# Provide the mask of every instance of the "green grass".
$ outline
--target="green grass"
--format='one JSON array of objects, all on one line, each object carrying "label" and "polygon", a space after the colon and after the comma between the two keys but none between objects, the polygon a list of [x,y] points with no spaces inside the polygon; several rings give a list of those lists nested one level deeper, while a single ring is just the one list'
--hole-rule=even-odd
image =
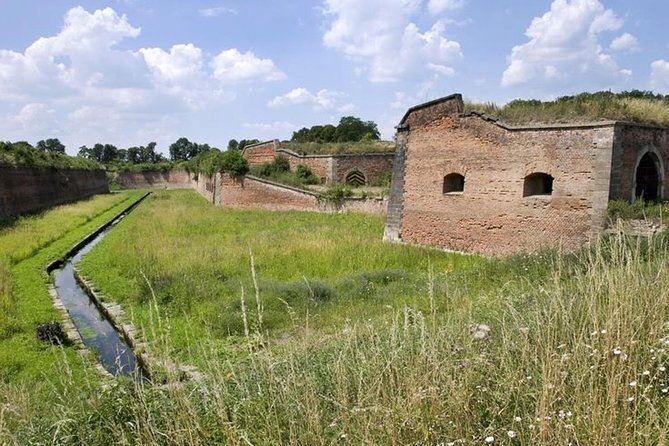
[{"label": "green grass", "polygon": [[[371,320],[384,323],[389,313],[407,306],[424,310],[429,307],[428,275],[433,271],[435,292],[449,297],[464,315],[475,305],[495,305],[488,295],[520,274],[548,271],[550,261],[535,262],[538,257],[510,262],[448,253],[410,246],[382,243],[383,218],[359,214],[326,214],[303,212],[274,212],[224,209],[212,207],[192,191],[161,191],[153,194],[80,263],[81,271],[112,300],[121,302],[134,316],[138,326],[150,326],[152,290],[162,315],[169,319],[170,331],[157,333],[156,339],[166,334],[172,355],[184,360],[192,356],[192,345],[227,345],[244,334],[241,293],[244,288],[247,308],[257,308],[250,262],[253,258],[262,310],[247,313],[249,327],[261,325],[261,332],[283,342],[301,336],[305,330],[294,322],[308,318],[321,333],[336,332],[343,324]],[[227,347],[220,350],[223,356],[229,353]]]},{"label": "green grass", "polygon": [[500,107],[492,103],[483,103],[465,102],[465,112],[476,112],[483,113],[497,117],[503,121],[513,124],[538,124],[584,122],[604,120],[615,120],[648,123],[666,127],[669,126],[669,96],[654,95],[647,92],[623,92],[618,94],[605,91],[593,93],[583,93],[578,95],[561,97],[553,101],[524,100],[518,99],[510,102]]},{"label": "green grass", "polygon": [[[412,307],[389,309],[382,325],[362,318],[342,324],[327,334],[305,317],[296,322],[308,333],[287,345],[252,331],[244,354],[220,358],[212,343],[202,350],[211,353],[202,368],[206,377],[200,382],[171,381],[170,386],[140,386],[122,381],[103,390],[54,394],[52,403],[60,417],[22,418],[24,394],[15,394],[14,411],[4,416],[5,427],[22,420],[22,428],[9,436],[17,445],[49,439],[58,444],[229,444],[233,445],[316,444],[487,444],[485,438],[494,437],[494,444],[533,445],[666,445],[669,432],[669,301],[664,294],[669,284],[669,240],[665,236],[646,243],[636,239],[616,238],[605,240],[577,256],[555,259],[547,282],[544,273],[528,275],[497,287],[490,297],[495,300],[494,310],[462,318],[458,315],[464,303],[438,293],[436,273],[426,281],[432,304],[424,310]],[[486,322],[492,329],[488,340],[474,341],[469,331],[471,322]],[[525,261],[516,257],[504,263],[513,271]],[[481,271],[489,281],[495,272],[488,263]],[[4,421],[0,412],[0,434]]]},{"label": "green grass", "polygon": [[[168,373],[168,386],[143,385],[122,380],[100,389],[93,381],[72,385],[79,370],[65,365],[63,383],[48,394],[48,407],[33,408],[32,389],[19,386],[0,387],[0,444],[177,444],[181,445],[368,444],[485,444],[486,437],[494,437],[494,444],[533,445],[665,445],[669,443],[669,266],[669,235],[648,239],[619,237],[603,239],[579,254],[563,255],[553,252],[493,259],[381,243],[382,219],[355,214],[277,213],[213,208],[192,191],[154,192],[83,260],[84,272],[112,299],[121,301],[160,354],[199,365],[203,380],[185,383]],[[488,340],[476,341],[469,332],[473,324],[487,324],[492,329]]]},{"label": "green grass", "polygon": [[363,141],[359,142],[339,143],[305,143],[283,142],[280,144],[280,148],[284,148],[295,152],[302,155],[320,155],[343,154],[385,153],[392,153],[395,149],[395,145],[393,141]]},{"label": "green grass", "polygon": [[[136,192],[97,196],[81,202],[57,207],[39,214],[6,221],[0,231],[0,382],[16,384],[22,382],[40,383],[46,376],[47,381],[58,378],[58,370],[65,361],[80,363],[73,349],[60,349],[37,342],[35,329],[39,323],[60,318],[59,314],[54,308],[47,291],[45,268],[49,262],[60,257],[77,242],[121,210],[140,195]],[[82,368],[81,364],[74,366],[80,373]]]}]

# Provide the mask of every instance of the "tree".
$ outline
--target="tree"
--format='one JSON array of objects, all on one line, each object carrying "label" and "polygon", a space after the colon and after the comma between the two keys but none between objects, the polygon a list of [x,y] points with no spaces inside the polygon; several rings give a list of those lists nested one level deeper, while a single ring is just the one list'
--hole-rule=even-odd
[{"label": "tree", "polygon": [[39,141],[36,146],[37,149],[43,152],[52,153],[56,153],[65,154],[65,146],[60,142],[58,138],[50,138],[48,139]]},{"label": "tree", "polygon": [[364,122],[359,118],[351,116],[341,117],[335,133],[335,138],[336,142],[348,142],[361,141],[364,136],[368,134],[367,138],[371,140],[378,140],[380,136],[376,123],[369,121]]},{"label": "tree", "polygon": [[229,150],[239,150],[239,142],[235,139],[230,139],[228,143],[227,148]]},{"label": "tree", "polygon": [[172,161],[179,161],[188,159],[188,154],[190,153],[192,144],[187,138],[181,137],[176,141],[169,146],[170,157]]},{"label": "tree", "polygon": [[247,160],[242,157],[240,151],[236,150],[229,150],[223,153],[221,161],[221,170],[228,173],[233,176],[242,176],[249,172],[249,168]]}]

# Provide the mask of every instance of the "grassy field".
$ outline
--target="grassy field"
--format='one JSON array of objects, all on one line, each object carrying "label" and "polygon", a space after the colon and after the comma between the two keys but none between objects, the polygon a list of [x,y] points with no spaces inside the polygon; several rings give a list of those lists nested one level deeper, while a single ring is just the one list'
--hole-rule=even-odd
[{"label": "grassy field", "polygon": [[[458,445],[497,444],[526,445],[664,445],[669,443],[669,319],[669,239],[663,235],[650,240],[609,238],[575,256],[552,253],[496,259],[459,255],[414,247],[381,243],[382,220],[357,214],[274,213],[213,208],[191,191],[156,192],[109,234],[83,262],[84,272],[111,298],[122,302],[159,354],[197,364],[205,378],[194,382],[167,375],[168,386],[146,385],[120,380],[101,389],[94,381],[75,388],[60,385],[49,396],[49,408],[36,415],[28,388],[0,387],[0,444],[151,444],[180,445],[373,444]],[[486,324],[491,330],[478,341],[470,330],[477,324]],[[66,367],[66,374],[80,373]]]},{"label": "grassy field", "polygon": [[102,195],[75,204],[60,206],[38,214],[4,221],[0,225],[0,382],[13,383],[25,380],[29,382],[59,377],[58,369],[64,361],[76,359],[70,348],[60,351],[37,342],[35,329],[39,323],[60,318],[55,310],[47,291],[45,269],[49,262],[60,257],[77,242],[139,196],[138,192]]},{"label": "grassy field", "polygon": [[[384,324],[395,311],[408,307],[430,312],[430,289],[439,301],[438,314],[444,313],[445,295],[451,307],[447,317],[469,319],[473,313],[485,313],[498,304],[491,296],[526,268],[541,274],[546,273],[548,264],[533,261],[510,263],[407,246],[386,244],[381,241],[383,218],[359,214],[328,214],[297,212],[269,212],[213,208],[191,190],[155,193],[81,262],[81,271],[111,299],[120,302],[134,314],[137,325],[144,326],[147,337],[156,335],[153,341],[168,339],[162,344],[170,347],[169,355],[186,360],[195,356],[198,364],[210,356],[212,346],[223,358],[247,330],[258,332],[263,337],[285,343],[308,332],[333,333],[343,326],[368,321]],[[169,330],[158,330],[151,324],[154,295],[161,316],[169,320]],[[193,351],[194,345],[206,351],[206,356]]]}]

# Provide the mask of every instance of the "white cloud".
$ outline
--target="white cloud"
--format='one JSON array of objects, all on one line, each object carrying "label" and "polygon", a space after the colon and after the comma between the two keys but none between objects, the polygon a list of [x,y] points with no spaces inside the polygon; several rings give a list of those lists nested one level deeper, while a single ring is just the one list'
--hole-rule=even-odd
[{"label": "white cloud", "polygon": [[446,11],[458,9],[462,8],[465,4],[465,0],[429,0],[427,7],[430,13],[436,15],[440,14]]},{"label": "white cloud", "polygon": [[656,91],[665,94],[669,94],[669,61],[663,60],[656,60],[651,63],[651,71],[650,80],[651,88]]},{"label": "white cloud", "polygon": [[610,46],[611,50],[618,51],[634,51],[639,49],[639,43],[636,37],[628,33],[625,33],[618,37],[613,40]]},{"label": "white cloud", "polygon": [[203,64],[202,61],[202,51],[192,44],[180,44],[172,47],[168,53],[160,48],[144,48],[139,50],[156,79],[160,82],[176,82],[193,79],[200,76]]},{"label": "white cloud", "polygon": [[[258,59],[251,52],[241,53],[236,49],[228,49],[212,59],[192,43],[174,45],[170,49],[154,48],[129,49],[128,40],[140,36],[140,28],[132,26],[125,15],[120,15],[110,8],[88,12],[80,6],[66,12],[62,28],[55,35],[38,38],[23,52],[0,49],[0,95],[5,100],[0,105],[0,132],[10,137],[20,135],[21,139],[42,139],[47,131],[50,137],[60,129],[60,140],[76,139],[75,144],[90,143],[108,135],[116,141],[120,133],[126,135],[160,127],[157,123],[175,123],[183,120],[170,118],[185,112],[225,103],[234,99],[240,81],[261,82],[285,77],[270,59]],[[49,126],[25,124],[40,118]]]},{"label": "white cloud", "polygon": [[429,30],[422,32],[411,20],[412,16],[420,11],[421,0],[368,0],[361,2],[354,0],[326,0],[325,14],[333,20],[323,37],[325,46],[339,51],[362,66],[370,81],[375,82],[397,81],[405,79],[419,79],[453,73],[455,65],[462,57],[459,43],[445,37],[445,21],[437,21]]},{"label": "white cloud", "polygon": [[290,122],[284,121],[276,121],[271,123],[245,123],[243,126],[246,128],[266,134],[271,134],[282,133],[284,134],[292,132],[298,129],[300,127]]},{"label": "white cloud", "polygon": [[225,7],[215,7],[211,8],[198,9],[198,12],[203,16],[208,18],[217,17],[223,14],[237,14],[237,11],[233,9]]},{"label": "white cloud", "polygon": [[263,81],[263,82],[280,80],[286,77],[284,73],[277,69],[272,60],[258,58],[251,52],[241,53],[236,49],[233,48],[222,52],[215,57],[211,64],[214,71],[213,76],[221,81],[234,82]]},{"label": "white cloud", "polygon": [[276,97],[267,103],[269,107],[278,107],[294,105],[302,105],[307,104],[312,106],[316,111],[325,110],[329,110],[336,109],[341,112],[350,111],[355,108],[352,103],[342,104],[342,100],[347,96],[344,93],[322,89],[314,94],[310,92],[305,88],[300,87],[292,90],[284,95]]},{"label": "white cloud", "polygon": [[572,85],[580,83],[615,82],[625,78],[625,70],[621,70],[612,56],[604,51],[599,42],[599,35],[604,32],[617,30],[622,26],[622,22],[613,11],[606,9],[599,0],[554,0],[549,11],[542,16],[534,18],[525,34],[530,40],[526,43],[514,47],[508,59],[508,68],[503,72],[502,86],[510,86],[535,83],[544,87],[560,83]]}]

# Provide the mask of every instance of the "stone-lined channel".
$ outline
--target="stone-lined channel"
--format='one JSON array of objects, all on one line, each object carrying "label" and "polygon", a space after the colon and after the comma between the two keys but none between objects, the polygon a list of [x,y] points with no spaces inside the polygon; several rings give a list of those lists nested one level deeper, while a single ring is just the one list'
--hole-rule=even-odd
[{"label": "stone-lined channel", "polygon": [[85,346],[94,353],[104,369],[114,376],[125,375],[146,378],[146,374],[142,366],[137,360],[129,343],[114,327],[105,314],[98,307],[96,302],[77,281],[75,274],[75,264],[109,233],[108,232],[149,194],[146,194],[132,205],[74,247],[63,261],[55,262],[47,267],[47,272],[52,274],[56,292],[67,311]]}]

